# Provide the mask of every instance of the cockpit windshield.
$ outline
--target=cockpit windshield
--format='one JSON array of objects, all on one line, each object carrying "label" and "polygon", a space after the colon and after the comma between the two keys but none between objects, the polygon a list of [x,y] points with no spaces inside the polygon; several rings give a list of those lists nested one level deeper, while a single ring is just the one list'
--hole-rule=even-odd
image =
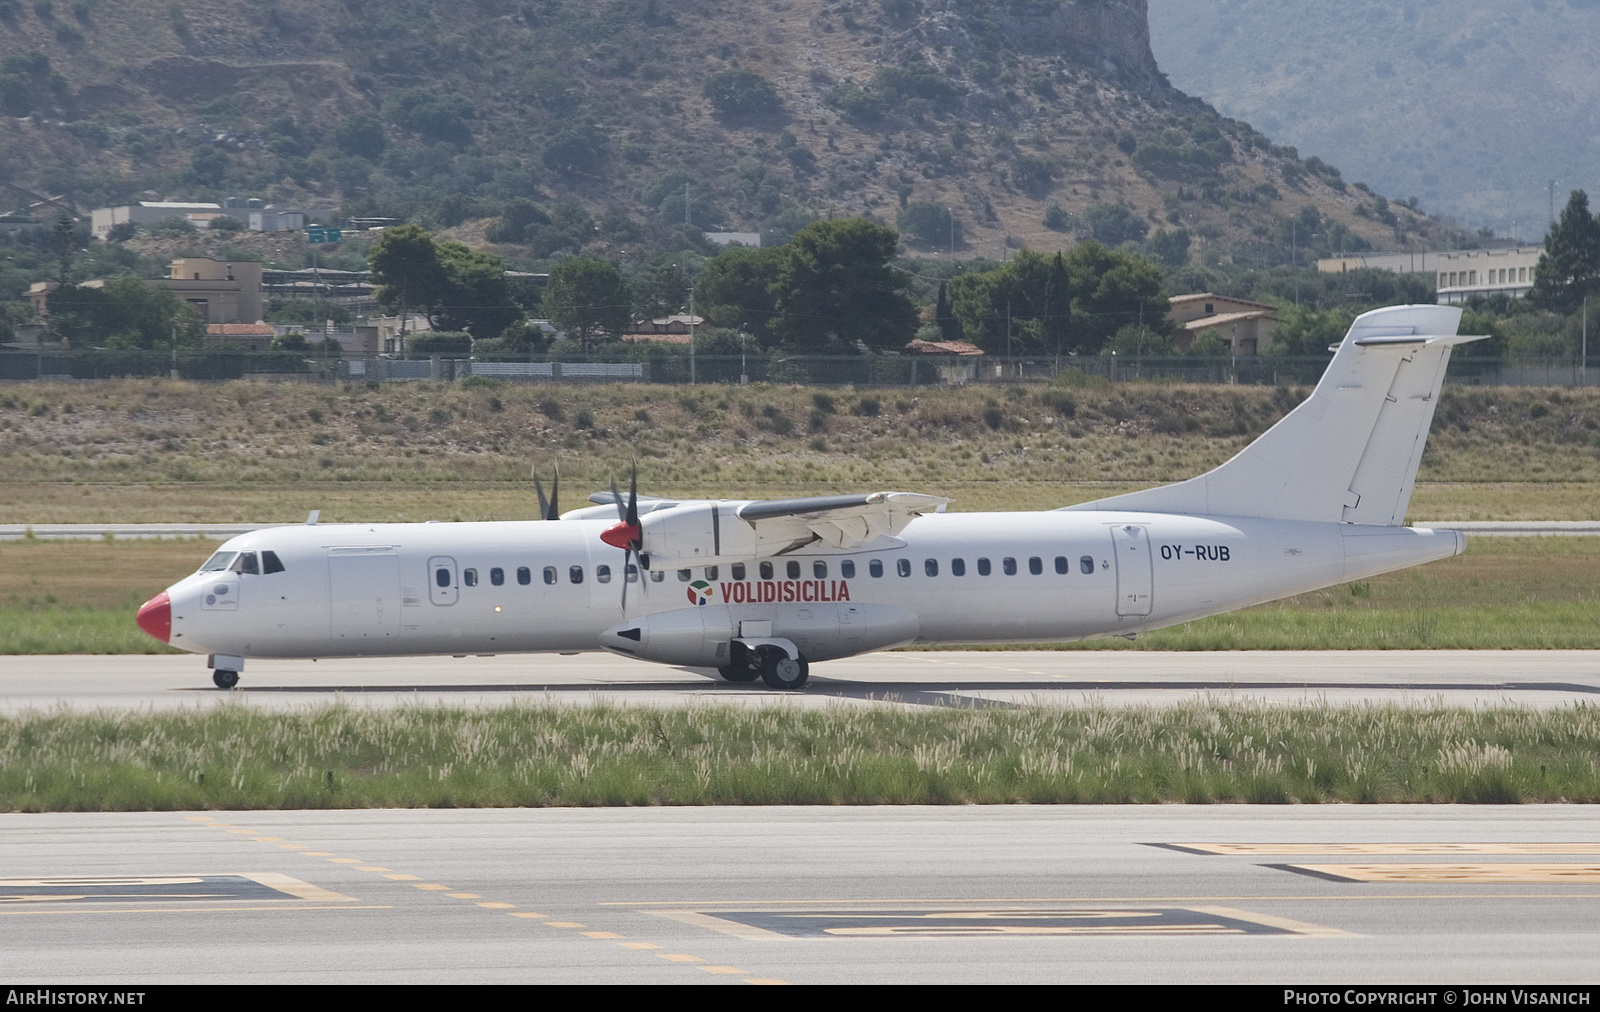
[{"label": "cockpit windshield", "polygon": [[212,572],[226,570],[239,553],[232,551],[217,551],[200,568],[197,572]]}]

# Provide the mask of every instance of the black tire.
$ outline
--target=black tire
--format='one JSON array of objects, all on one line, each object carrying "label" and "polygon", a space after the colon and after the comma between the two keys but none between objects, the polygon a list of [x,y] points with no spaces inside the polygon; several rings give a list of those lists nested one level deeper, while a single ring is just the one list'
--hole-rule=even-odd
[{"label": "black tire", "polygon": [[214,682],[219,689],[229,690],[236,686],[239,680],[239,672],[223,669],[215,669],[213,676]]},{"label": "black tire", "polygon": [[809,677],[809,665],[803,657],[796,660],[790,658],[781,650],[770,651],[765,657],[760,671],[762,679],[770,688],[781,691],[797,691],[804,687]]},{"label": "black tire", "polygon": [[719,674],[726,680],[733,683],[750,683],[760,677],[762,673],[760,667],[751,667],[747,665],[731,665],[718,668]]}]

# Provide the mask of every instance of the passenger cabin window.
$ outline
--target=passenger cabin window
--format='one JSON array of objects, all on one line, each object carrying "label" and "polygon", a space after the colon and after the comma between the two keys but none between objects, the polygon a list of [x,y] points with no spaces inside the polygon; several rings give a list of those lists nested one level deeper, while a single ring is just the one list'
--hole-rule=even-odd
[{"label": "passenger cabin window", "polygon": [[787,562],[786,567],[786,571],[788,579],[799,579],[801,575],[801,564],[797,561],[792,560]]},{"label": "passenger cabin window", "polygon": [[714,581],[720,577],[718,575],[719,571],[717,566],[709,566],[704,571],[705,580]]},{"label": "passenger cabin window", "polygon": [[977,573],[981,576],[990,576],[992,571],[991,562],[988,558],[979,558],[977,561]]},{"label": "passenger cabin window", "polygon": [[813,566],[813,576],[817,579],[826,579],[828,575],[828,564],[824,561],[814,561]]},{"label": "passenger cabin window", "polygon": [[1057,574],[1064,575],[1070,573],[1070,560],[1064,556],[1057,556],[1054,560],[1055,571]]},{"label": "passenger cabin window", "polygon": [[686,583],[690,581],[692,574],[690,569],[679,569],[677,572],[677,577],[680,582],[684,582]]},{"label": "passenger cabin window", "polygon": [[529,586],[532,580],[531,569],[525,566],[517,568],[517,581],[520,586]]},{"label": "passenger cabin window", "polygon": [[735,581],[744,581],[746,578],[746,566],[741,563],[737,563],[730,566],[732,579]]},{"label": "passenger cabin window", "polygon": [[759,570],[760,578],[764,580],[771,580],[774,576],[774,564],[769,561],[759,562]]},{"label": "passenger cabin window", "polygon": [[856,562],[849,560],[841,561],[840,570],[841,577],[845,579],[853,579],[856,575]]},{"label": "passenger cabin window", "polygon": [[1083,575],[1092,575],[1094,572],[1094,559],[1087,555],[1080,558],[1080,570]]},{"label": "passenger cabin window", "polygon": [[869,573],[872,578],[881,578],[884,573],[884,568],[881,560],[874,559],[869,562]]},{"label": "passenger cabin window", "polygon": [[925,573],[928,577],[937,577],[939,574],[939,565],[937,559],[925,559],[924,567]]},{"label": "passenger cabin window", "polygon": [[964,559],[959,558],[951,559],[950,570],[952,575],[959,577],[964,576],[966,572],[966,565]]},{"label": "passenger cabin window", "polygon": [[496,567],[490,569],[490,583],[495,586],[502,586],[505,581],[504,569]]},{"label": "passenger cabin window", "polygon": [[627,564],[625,567],[625,578],[627,583],[635,583],[639,582],[639,570],[637,566],[633,564]]},{"label": "passenger cabin window", "polygon": [[579,566],[572,566],[569,570],[569,578],[571,583],[575,585],[583,583],[584,575],[583,567]]},{"label": "passenger cabin window", "polygon": [[463,584],[468,587],[475,587],[478,583],[478,574],[475,568],[469,568],[462,571]]},{"label": "passenger cabin window", "polygon": [[257,554],[253,552],[240,552],[230,568],[231,572],[254,575],[259,575],[259,566]]},{"label": "passenger cabin window", "polygon": [[1011,557],[1007,557],[1002,560],[1002,569],[1004,574],[1009,576],[1018,574],[1017,559]]},{"label": "passenger cabin window", "polygon": [[543,580],[546,585],[553,585],[557,583],[558,579],[558,573],[556,567],[548,566],[543,569]]},{"label": "passenger cabin window", "polygon": [[217,551],[200,568],[197,572],[209,572],[222,571],[228,569],[238,553],[231,551]]},{"label": "passenger cabin window", "polygon": [[434,576],[436,585],[440,588],[449,588],[451,584],[451,577],[450,570],[445,567],[440,567],[436,569]]},{"label": "passenger cabin window", "polygon": [[263,574],[272,574],[286,571],[285,568],[276,553],[272,551],[263,551],[261,554],[262,568]]},{"label": "passenger cabin window", "polygon": [[896,569],[899,576],[903,578],[911,576],[911,564],[908,559],[902,558],[897,560],[896,565]]},{"label": "passenger cabin window", "polygon": [[665,571],[657,570],[650,571],[650,581],[659,583],[664,581],[666,576]]},{"label": "passenger cabin window", "polygon": [[595,572],[597,582],[604,584],[609,583],[611,579],[611,570],[609,565],[598,565]]},{"label": "passenger cabin window", "polygon": [[1029,571],[1031,575],[1042,575],[1044,570],[1042,557],[1030,557],[1029,562]]}]

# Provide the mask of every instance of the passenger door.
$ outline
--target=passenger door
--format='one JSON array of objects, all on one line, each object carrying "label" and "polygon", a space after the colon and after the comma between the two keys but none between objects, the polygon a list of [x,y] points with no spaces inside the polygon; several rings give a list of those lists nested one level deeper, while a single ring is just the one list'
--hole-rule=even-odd
[{"label": "passenger door", "polygon": [[456,603],[459,593],[459,585],[456,560],[451,557],[433,557],[428,560],[428,577],[429,599],[436,606],[450,606]]}]

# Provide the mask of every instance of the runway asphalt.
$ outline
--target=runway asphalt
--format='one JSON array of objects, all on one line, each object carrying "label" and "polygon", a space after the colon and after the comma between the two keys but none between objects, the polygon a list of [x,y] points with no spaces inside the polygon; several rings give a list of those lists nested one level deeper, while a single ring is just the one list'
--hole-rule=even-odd
[{"label": "runway asphalt", "polygon": [[740,705],[876,705],[885,701],[911,705],[1030,704],[1157,705],[1196,699],[1258,699],[1289,703],[1390,702],[1416,706],[1513,704],[1540,707],[1600,701],[1600,651],[1282,651],[1242,652],[973,651],[881,653],[815,665],[807,691],[792,694],[725,682],[710,670],[651,665],[604,654],[248,662],[237,690],[215,690],[203,656],[13,656],[0,659],[0,714],[65,705],[81,709],[167,709],[237,702],[281,710],[340,700],[359,707],[428,703],[489,706],[527,700],[673,705],[713,702]]},{"label": "runway asphalt", "polygon": [[637,984],[1150,982],[1155,983],[1583,983],[1600,977],[1600,816],[1593,806],[1039,807],[945,808],[701,808],[0,815],[7,862],[0,888],[0,965],[7,980],[35,983],[295,983],[330,984],[633,983]]}]

